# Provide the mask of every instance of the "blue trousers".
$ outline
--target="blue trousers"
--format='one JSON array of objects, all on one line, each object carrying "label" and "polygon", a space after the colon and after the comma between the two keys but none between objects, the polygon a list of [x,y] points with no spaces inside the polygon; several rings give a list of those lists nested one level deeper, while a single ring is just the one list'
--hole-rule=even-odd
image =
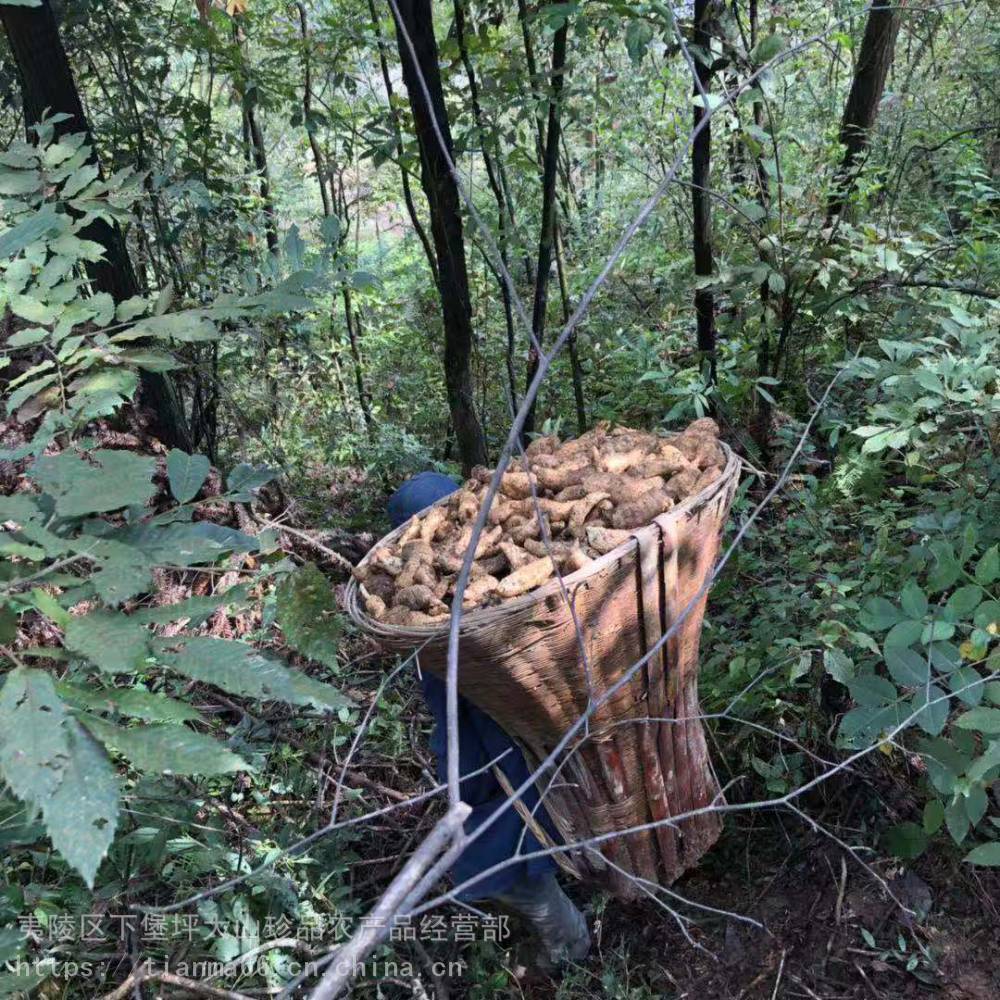
[{"label": "blue trousers", "polygon": [[[466,700],[459,697],[459,754],[462,800],[473,808],[464,828],[467,835],[479,828],[508,797],[490,768],[479,774],[474,773],[504,754],[496,764],[516,791],[528,777],[529,771],[521,751],[492,719]],[[533,833],[525,830],[523,820],[512,805],[460,856],[451,873],[459,884],[514,856],[520,844],[521,853],[532,853],[542,847]],[[460,894],[461,898],[472,900],[499,895],[516,882],[526,878],[537,878],[555,869],[550,857],[540,857],[510,865],[481,879]],[[446,751],[447,731],[445,714],[446,686],[440,679],[425,674],[422,679],[423,693],[435,720],[430,749],[435,753],[439,781],[446,781]],[[535,810],[540,796],[532,785],[522,796],[523,801],[554,840],[559,839],[543,807]]]},{"label": "blue trousers", "polygon": [[[529,773],[523,754],[506,733],[488,716],[466,700],[459,697],[459,764],[462,800],[473,808],[465,824],[465,832],[470,835],[507,801],[507,796],[490,768],[475,774],[502,754],[496,765],[516,790],[523,784]],[[509,803],[502,815],[460,856],[453,869],[453,878],[460,884],[515,856],[520,845],[521,853],[532,853],[541,847],[536,837],[524,828],[524,822]],[[438,473],[424,472],[405,482],[389,501],[387,510],[394,528],[458,487],[453,480]],[[555,865],[549,857],[517,862],[481,879],[460,894],[466,901],[500,895],[518,880],[536,878],[554,871]],[[440,679],[426,674],[421,679],[423,693],[434,719],[431,747],[436,759],[439,782],[446,781],[446,686]],[[538,794],[532,785],[521,799],[555,841],[559,839],[543,807],[536,810]]]}]

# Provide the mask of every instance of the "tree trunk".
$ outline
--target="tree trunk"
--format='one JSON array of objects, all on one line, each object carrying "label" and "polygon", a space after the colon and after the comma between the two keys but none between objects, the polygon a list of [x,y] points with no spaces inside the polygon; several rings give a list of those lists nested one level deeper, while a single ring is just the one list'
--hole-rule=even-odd
[{"label": "tree trunk", "polygon": [[[59,33],[58,25],[49,0],[44,0],[36,7],[0,5],[0,16],[19,75],[26,126],[37,124],[48,109],[49,114],[66,113],[69,117],[55,125],[56,136],[83,132],[91,149],[91,162],[99,163],[93,138]],[[120,302],[139,294],[139,286],[122,233],[118,225],[96,218],[78,235],[101,245],[105,252],[104,259],[88,265],[88,274],[93,287]],[[181,401],[168,375],[141,370],[140,375],[140,399],[154,414],[149,431],[166,445],[191,451],[191,440]]]},{"label": "tree trunk", "polygon": [[363,363],[360,351],[360,317],[354,309],[350,290],[345,283],[342,289],[342,297],[346,324],[358,396],[366,429],[370,437],[373,429],[373,418],[370,395],[365,385]]},{"label": "tree trunk", "polygon": [[[496,167],[487,145],[485,122],[480,103],[477,80],[467,47],[465,35],[465,13],[462,0],[453,0],[456,39],[469,84],[471,105],[480,141],[480,147],[489,185],[496,201],[499,238],[499,252],[503,270],[498,270],[487,260],[488,265],[496,278],[501,295],[507,335],[506,366],[508,375],[510,399],[513,410],[517,410],[517,393],[514,358],[515,344],[515,332],[511,291],[508,287],[506,275],[511,275],[508,247],[510,240],[507,206]],[[509,221],[513,229],[513,214]]]},{"label": "tree trunk", "polygon": [[266,244],[270,255],[278,254],[278,239],[276,214],[271,193],[271,181],[262,131],[256,113],[256,108],[254,102],[247,102],[244,111],[254,167],[258,177],[260,195],[263,208]]},{"label": "tree trunk", "polygon": [[399,164],[404,201],[414,230],[420,241],[436,285],[438,281],[438,270],[435,255],[425,229],[418,216],[412,194],[408,171],[403,161],[404,150],[398,113],[393,103],[394,91],[386,54],[386,49],[378,14],[374,0],[367,0],[372,22],[376,35],[381,72],[385,88],[394,133],[397,157]]},{"label": "tree trunk", "polygon": [[[430,0],[398,0],[397,43],[420,149],[422,184],[431,209],[432,232],[439,273],[438,281],[445,338],[444,363],[447,396],[463,469],[467,471],[477,464],[487,464],[486,442],[475,408],[470,364],[473,339],[468,277],[458,188],[448,166],[453,147],[444,101]],[[442,140],[447,150],[447,157],[441,147]]]},{"label": "tree trunk", "polygon": [[[567,343],[571,370],[571,379],[573,388],[577,422],[577,434],[582,435],[587,429],[587,421],[585,399],[583,387],[583,373],[578,351],[575,328],[571,333]],[[570,316],[569,298],[563,256],[561,230],[557,219],[555,230],[555,252],[562,310],[563,322],[568,323]]]},{"label": "tree trunk", "polygon": [[900,26],[902,2],[891,6],[870,8],[850,93],[844,108],[839,137],[845,151],[827,207],[828,220],[840,214],[860,170],[864,154],[868,148],[871,131],[875,123],[887,76],[893,60],[896,40]]},{"label": "tree trunk", "polygon": [[[696,137],[692,145],[691,177],[692,191],[694,273],[697,278],[712,276],[713,271],[712,222],[710,189],[711,177],[711,126],[709,122]],[[714,293],[708,288],[697,288],[694,296],[697,330],[697,347],[703,359],[708,361],[710,382],[714,384],[716,377],[716,341]],[[695,0],[692,43],[707,56],[710,50],[709,19],[713,4],[711,0]],[[694,69],[696,76],[693,92],[696,98],[710,91],[711,70],[694,54]],[[708,112],[707,108],[696,104],[693,111],[693,127],[697,127]]]},{"label": "tree trunk", "polygon": [[[543,164],[541,225],[536,266],[536,279],[532,313],[533,342],[530,346],[526,385],[530,385],[537,371],[540,359],[537,351],[543,343],[549,280],[553,260],[555,231],[556,187],[560,131],[560,97],[562,93],[569,21],[568,17],[556,31],[553,40],[551,83]],[[534,431],[536,406],[533,401],[526,417],[523,434],[525,439]]]},{"label": "tree trunk", "polygon": [[315,134],[312,118],[312,101],[313,97],[311,65],[311,40],[306,9],[303,3],[296,3],[300,25],[300,36],[303,48],[302,56],[303,66],[303,97],[302,102],[304,123],[316,171],[324,217],[330,217],[332,210],[330,196],[327,185],[327,173],[322,152]]}]

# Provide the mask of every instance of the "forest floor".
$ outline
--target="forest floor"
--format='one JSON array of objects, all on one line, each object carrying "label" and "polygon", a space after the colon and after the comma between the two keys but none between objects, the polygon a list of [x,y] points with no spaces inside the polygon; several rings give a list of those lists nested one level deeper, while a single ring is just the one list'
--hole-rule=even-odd
[{"label": "forest floor", "polygon": [[[949,859],[941,851],[907,864],[867,851],[857,852],[871,873],[829,836],[854,845],[873,840],[885,822],[885,809],[899,810],[906,787],[878,760],[863,773],[842,776],[841,784],[802,806],[823,828],[815,829],[789,813],[755,811],[728,815],[722,837],[698,868],[673,886],[675,892],[694,903],[757,921],[761,926],[675,904],[693,921],[686,927],[694,946],[671,915],[652,901],[624,904],[581,884],[566,887],[587,915],[595,946],[587,960],[551,976],[532,971],[532,942],[518,925],[504,946],[447,942],[427,946],[426,960],[460,963],[465,972],[444,983],[424,983],[429,997],[520,997],[557,1000],[670,998],[674,1000],[775,1000],[780,997],[828,1000],[871,1000],[933,996],[957,1000],[992,1000],[1000,995],[1000,969],[995,950],[1000,940],[1000,874],[961,866],[957,852]],[[396,848],[378,837],[367,863],[361,846],[365,885],[374,889],[391,878]],[[430,753],[415,732],[427,722],[415,691],[405,706],[416,764],[426,773]],[[396,771],[395,782],[375,747],[375,756],[357,769],[410,796],[423,788],[405,788],[404,772]],[[359,984],[359,996],[414,996],[412,984],[389,980]],[[409,819],[416,828],[428,827],[439,809],[430,804]],[[395,835],[407,841],[414,831],[401,819]]]}]

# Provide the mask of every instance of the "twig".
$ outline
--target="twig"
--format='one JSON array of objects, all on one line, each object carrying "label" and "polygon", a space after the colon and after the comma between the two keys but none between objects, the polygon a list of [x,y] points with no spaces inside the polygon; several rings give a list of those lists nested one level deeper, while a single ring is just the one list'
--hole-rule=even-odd
[{"label": "twig", "polygon": [[397,875],[371,912],[366,926],[362,926],[345,944],[332,953],[333,967],[328,969],[311,995],[311,1000],[331,1000],[341,994],[353,978],[355,966],[387,936],[392,917],[399,912],[411,892],[435,866],[434,862],[456,844],[464,841],[463,824],[472,809],[462,801],[450,806],[449,811],[435,826]]}]

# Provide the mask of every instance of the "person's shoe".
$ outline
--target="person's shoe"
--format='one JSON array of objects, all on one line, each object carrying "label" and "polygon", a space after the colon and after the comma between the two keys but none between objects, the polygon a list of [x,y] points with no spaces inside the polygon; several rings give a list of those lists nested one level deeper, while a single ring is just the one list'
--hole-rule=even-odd
[{"label": "person's shoe", "polygon": [[555,876],[551,874],[538,878],[521,880],[494,898],[529,923],[537,935],[541,948],[541,957],[551,968],[568,961],[580,961],[588,954],[591,942],[585,918],[561,888]]}]

